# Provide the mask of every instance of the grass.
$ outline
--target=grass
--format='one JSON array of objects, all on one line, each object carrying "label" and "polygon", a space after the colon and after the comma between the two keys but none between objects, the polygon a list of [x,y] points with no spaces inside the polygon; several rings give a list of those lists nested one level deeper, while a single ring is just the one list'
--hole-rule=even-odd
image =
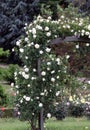
[{"label": "grass", "polygon": [[85,118],[67,118],[62,121],[50,120],[46,123],[46,125],[47,129],[45,130],[90,130],[90,120],[86,120]]},{"label": "grass", "polygon": [[[90,130],[90,120],[86,120],[85,118],[67,118],[62,121],[58,121],[54,119],[50,119],[46,121],[45,126],[46,126],[45,130]],[[22,122],[16,119],[0,119],[0,130],[28,130],[29,124],[26,122]]]},{"label": "grass", "polygon": [[27,130],[28,128],[28,123],[26,122],[22,122],[18,120],[14,119],[10,119],[12,118],[8,119],[0,119],[0,130]]}]

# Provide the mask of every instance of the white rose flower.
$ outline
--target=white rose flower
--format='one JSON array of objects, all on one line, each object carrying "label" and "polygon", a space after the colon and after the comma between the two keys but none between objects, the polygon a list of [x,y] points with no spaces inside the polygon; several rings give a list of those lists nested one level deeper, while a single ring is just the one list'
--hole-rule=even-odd
[{"label": "white rose flower", "polygon": [[47,62],[47,65],[51,65],[51,62]]},{"label": "white rose flower", "polygon": [[51,50],[51,48],[46,48],[46,52],[50,52]]},{"label": "white rose flower", "polygon": [[25,49],[21,48],[18,50],[22,53],[25,51],[23,50]]},{"label": "white rose flower", "polygon": [[51,118],[51,114],[49,112],[47,115],[48,118]]},{"label": "white rose flower", "polygon": [[90,33],[89,32],[85,32],[86,35],[89,35]]},{"label": "white rose flower", "polygon": [[76,49],[79,49],[79,45],[76,45]]},{"label": "white rose flower", "polygon": [[12,52],[14,52],[15,51],[13,47]]},{"label": "white rose flower", "polygon": [[43,70],[41,73],[42,76],[45,76],[46,74],[45,70],[44,72]]},{"label": "white rose flower", "polygon": [[35,48],[37,49],[41,46],[39,44],[35,44]]},{"label": "white rose flower", "polygon": [[53,82],[55,82],[55,78],[52,77],[51,80]]},{"label": "white rose flower", "polygon": [[62,14],[61,18],[64,19],[65,18]]},{"label": "white rose flower", "polygon": [[26,61],[28,58],[28,56],[25,56]]},{"label": "white rose flower", "polygon": [[54,69],[52,72],[51,70],[51,74],[55,73]]},{"label": "white rose flower", "polygon": [[43,54],[43,51],[41,50],[38,52],[41,54]]},{"label": "white rose flower", "polygon": [[86,46],[89,46],[90,44],[90,43],[86,43]]},{"label": "white rose flower", "polygon": [[47,79],[43,78],[42,77],[42,81],[45,81]]},{"label": "white rose flower", "polygon": [[43,107],[43,104],[41,103],[39,103],[39,107]]},{"label": "white rose flower", "polygon": [[87,28],[88,28],[89,31],[90,29],[90,25],[89,24]]},{"label": "white rose flower", "polygon": [[29,41],[28,37],[25,37],[25,41],[28,42]]},{"label": "white rose flower", "polygon": [[56,96],[59,96],[60,92],[61,91],[57,91],[56,94]]},{"label": "white rose flower", "polygon": [[88,81],[88,84],[90,84],[90,81]]},{"label": "white rose flower", "polygon": [[11,87],[14,87],[14,83],[11,83]]},{"label": "white rose flower", "polygon": [[33,72],[36,72],[36,69],[34,67]]},{"label": "white rose flower", "polygon": [[35,80],[37,78],[33,77],[32,76],[31,80]]},{"label": "white rose flower", "polygon": [[18,89],[20,87],[17,85],[14,87]]},{"label": "white rose flower", "polygon": [[25,79],[29,79],[29,75],[27,74],[25,74],[24,77]]},{"label": "white rose flower", "polygon": [[29,68],[25,68],[25,72],[29,72]]},{"label": "white rose flower", "polygon": [[33,38],[36,38],[36,35],[34,33]]},{"label": "white rose flower", "polygon": [[39,95],[44,96],[44,93],[43,92]]},{"label": "white rose flower", "polygon": [[45,28],[45,31],[49,31],[49,27],[47,25]]},{"label": "white rose flower", "polygon": [[30,87],[30,84],[29,84],[26,86]]},{"label": "white rose flower", "polygon": [[36,29],[34,27],[32,30],[32,34],[36,35],[34,34],[36,34]]},{"label": "white rose flower", "polygon": [[30,97],[26,97],[26,99],[25,97],[26,101],[30,101]]},{"label": "white rose flower", "polygon": [[48,37],[52,36],[51,35],[51,32],[47,32],[46,35]]},{"label": "white rose flower", "polygon": [[26,95],[24,95],[23,98],[26,99]]},{"label": "white rose flower", "polygon": [[70,57],[70,55],[66,55],[66,59],[69,59]]},{"label": "white rose flower", "polygon": [[17,44],[15,45],[20,46],[21,41],[20,40],[15,43]]},{"label": "white rose flower", "polygon": [[23,103],[23,99],[22,100],[21,98],[20,103]]}]

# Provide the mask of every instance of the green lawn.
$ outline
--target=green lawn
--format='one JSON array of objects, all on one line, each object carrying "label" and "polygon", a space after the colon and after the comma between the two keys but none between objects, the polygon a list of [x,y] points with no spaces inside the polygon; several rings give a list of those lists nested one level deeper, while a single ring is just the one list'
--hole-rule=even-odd
[{"label": "green lawn", "polygon": [[[45,126],[46,126],[45,130],[90,130],[90,120],[86,120],[85,118],[76,118],[78,119],[74,118],[67,118],[62,121],[57,121],[54,119],[50,119],[46,121]],[[28,128],[29,124],[26,122],[22,122],[18,120],[14,119],[0,119],[0,130],[28,130]]]}]

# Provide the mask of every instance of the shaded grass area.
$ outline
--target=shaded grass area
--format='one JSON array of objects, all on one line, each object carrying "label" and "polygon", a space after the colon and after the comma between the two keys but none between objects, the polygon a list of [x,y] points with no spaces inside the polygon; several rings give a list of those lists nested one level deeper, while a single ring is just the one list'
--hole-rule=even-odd
[{"label": "shaded grass area", "polygon": [[45,130],[90,130],[90,120],[88,120],[84,118],[67,118],[62,121],[60,121],[52,120],[50,119],[46,124],[47,129]]},{"label": "shaded grass area", "polygon": [[[46,121],[45,125],[45,127],[46,125],[45,130],[90,130],[90,120],[86,120],[85,118],[67,118],[62,121],[58,121],[54,119],[50,119]],[[7,119],[0,119],[0,130],[30,130],[29,127],[29,126],[28,122],[23,122],[16,119],[12,119],[11,118]]]},{"label": "shaded grass area", "polygon": [[29,126],[27,122],[22,122],[16,119],[12,119],[11,118],[7,119],[0,119],[0,130],[28,130],[28,126]]}]

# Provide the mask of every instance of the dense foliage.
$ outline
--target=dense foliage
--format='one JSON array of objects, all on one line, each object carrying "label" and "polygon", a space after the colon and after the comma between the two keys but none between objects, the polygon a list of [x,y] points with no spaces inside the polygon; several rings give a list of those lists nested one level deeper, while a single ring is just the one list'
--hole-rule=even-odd
[{"label": "dense foliage", "polygon": [[[75,78],[71,78],[71,75],[69,74],[68,59],[71,57],[67,53],[63,56],[56,57],[51,48],[50,47],[51,40],[56,38],[59,37],[63,37],[67,36],[74,35],[79,37],[86,36],[90,39],[90,27],[88,17],[84,18],[82,18],[79,14],[76,18],[76,15],[74,11],[76,11],[76,9],[70,7],[65,10],[64,10],[58,6],[57,10],[59,11],[58,16],[58,20],[52,20],[52,16],[50,16],[50,9],[49,12],[45,11],[43,13],[43,17],[39,15],[35,20],[24,28],[26,32],[26,37],[24,37],[16,42],[16,46],[19,48],[20,56],[23,62],[23,68],[21,68],[15,72],[15,78],[16,82],[15,87],[17,91],[17,105],[19,109],[22,118],[30,121],[32,128],[33,129],[31,130],[36,129],[39,115],[41,109],[44,108],[44,114],[48,116],[49,117],[51,116],[49,112],[51,106],[55,104],[56,97],[58,97],[61,93],[62,87],[67,86],[68,86],[67,90],[71,90],[70,86],[73,88],[78,86],[78,83],[76,86],[76,80],[72,80]],[[80,50],[79,51],[80,47],[78,42],[77,44],[74,44],[74,52],[79,52]],[[90,49],[89,43],[87,43],[88,44],[84,44],[87,50],[87,45]],[[73,10],[72,14],[69,12],[70,8]],[[15,47],[14,50],[16,49]]]}]

